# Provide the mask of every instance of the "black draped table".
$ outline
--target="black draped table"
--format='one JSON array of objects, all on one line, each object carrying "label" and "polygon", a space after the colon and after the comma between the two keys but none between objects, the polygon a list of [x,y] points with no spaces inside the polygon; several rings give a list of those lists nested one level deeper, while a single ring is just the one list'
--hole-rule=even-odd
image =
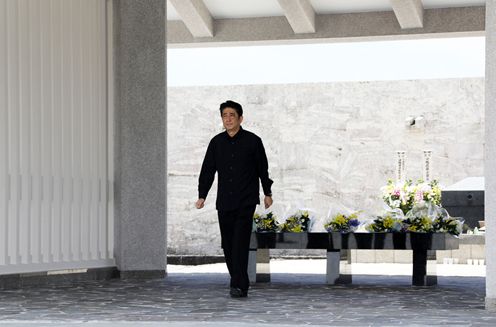
[{"label": "black draped table", "polygon": [[[331,284],[344,283],[351,283],[352,277],[350,272],[340,272],[341,251],[354,249],[363,250],[409,250],[413,251],[412,285],[417,286],[437,285],[437,277],[435,273],[435,250],[442,250],[459,249],[459,239],[451,234],[443,233],[417,233],[413,232],[399,233],[390,232],[364,233],[341,233],[337,232],[323,233],[295,233],[255,232],[251,235],[249,269],[250,281],[255,282],[270,282],[270,249],[327,249],[327,283]],[[433,260],[431,266],[428,270],[428,261]]]}]

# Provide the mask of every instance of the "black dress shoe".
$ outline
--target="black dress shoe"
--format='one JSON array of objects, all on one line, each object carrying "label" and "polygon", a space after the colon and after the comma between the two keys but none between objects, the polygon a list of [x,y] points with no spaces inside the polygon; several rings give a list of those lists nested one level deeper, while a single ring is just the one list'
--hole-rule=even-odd
[{"label": "black dress shoe", "polygon": [[230,295],[232,298],[236,298],[247,297],[247,291],[236,287],[231,287],[230,290]]}]

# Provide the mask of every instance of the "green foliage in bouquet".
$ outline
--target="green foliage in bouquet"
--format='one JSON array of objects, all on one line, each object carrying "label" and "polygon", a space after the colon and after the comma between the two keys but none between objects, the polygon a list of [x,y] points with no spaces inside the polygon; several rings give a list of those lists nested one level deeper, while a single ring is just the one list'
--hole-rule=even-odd
[{"label": "green foliage in bouquet", "polygon": [[340,213],[334,215],[330,221],[323,226],[329,232],[340,232],[344,233],[348,232],[352,232],[356,230],[360,224],[358,217],[359,212],[354,212],[354,213],[347,215]]},{"label": "green foliage in bouquet", "polygon": [[426,215],[421,215],[423,216],[413,216],[406,219],[407,231],[414,232],[434,232],[433,223],[432,218]]},{"label": "green foliage in bouquet", "polygon": [[310,221],[310,219],[308,211],[304,211],[298,210],[296,213],[287,218],[285,222],[281,225],[281,231],[284,232],[307,232],[310,226],[309,227]]},{"label": "green foliage in bouquet", "polygon": [[426,202],[415,205],[412,209],[406,216],[405,222],[408,226],[407,230],[413,232],[432,232],[449,233],[453,235],[458,235],[461,233],[463,225],[463,221],[450,217],[447,211],[443,208],[431,202]]},{"label": "green foliage in bouquet", "polygon": [[458,236],[462,231],[463,227],[463,223],[458,220],[454,218],[450,217],[445,218],[439,217],[434,221],[433,226],[434,230],[437,232],[446,232],[450,234]]},{"label": "green foliage in bouquet", "polygon": [[385,215],[379,216],[370,224],[365,228],[371,232],[401,232],[405,231],[407,227],[405,225],[402,218],[395,217],[392,213],[386,213]]},{"label": "green foliage in bouquet", "polygon": [[255,212],[253,219],[256,225],[256,231],[259,232],[275,232],[279,230],[279,226],[276,220],[276,219],[275,215],[271,212],[267,212],[269,213],[261,215],[256,213]]}]

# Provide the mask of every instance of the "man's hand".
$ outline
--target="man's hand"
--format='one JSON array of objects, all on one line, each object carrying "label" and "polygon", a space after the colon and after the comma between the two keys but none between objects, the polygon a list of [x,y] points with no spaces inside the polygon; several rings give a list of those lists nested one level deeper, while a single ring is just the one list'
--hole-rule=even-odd
[{"label": "man's hand", "polygon": [[196,208],[199,209],[203,208],[204,206],[205,199],[201,198],[199,198],[196,203]]},{"label": "man's hand", "polygon": [[266,209],[270,207],[272,205],[273,201],[271,196],[265,196],[264,201],[265,207]]}]

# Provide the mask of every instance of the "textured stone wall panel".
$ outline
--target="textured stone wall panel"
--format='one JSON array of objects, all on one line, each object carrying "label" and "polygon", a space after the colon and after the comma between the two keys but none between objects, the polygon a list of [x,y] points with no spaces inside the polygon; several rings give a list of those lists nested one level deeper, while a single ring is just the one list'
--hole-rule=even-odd
[{"label": "textured stone wall panel", "polygon": [[[228,98],[240,102],[245,110],[243,128],[254,132],[263,138],[270,166],[270,173],[274,181],[273,189],[276,213],[280,216],[298,206],[313,208],[321,219],[327,214],[330,207],[342,206],[376,213],[382,206],[379,190],[395,173],[395,150],[407,151],[406,172],[409,178],[422,178],[422,149],[433,149],[432,175],[444,185],[449,185],[466,177],[483,175],[483,137],[484,79],[449,79],[434,80],[299,84],[295,85],[264,85],[169,88],[168,99],[168,253],[208,255],[221,254],[220,239],[215,208],[216,182],[208,196],[205,209],[198,210],[193,207],[197,197],[198,176],[209,139],[223,130],[217,106]],[[424,129],[407,128],[404,122],[407,117],[423,115],[426,121]]]}]

